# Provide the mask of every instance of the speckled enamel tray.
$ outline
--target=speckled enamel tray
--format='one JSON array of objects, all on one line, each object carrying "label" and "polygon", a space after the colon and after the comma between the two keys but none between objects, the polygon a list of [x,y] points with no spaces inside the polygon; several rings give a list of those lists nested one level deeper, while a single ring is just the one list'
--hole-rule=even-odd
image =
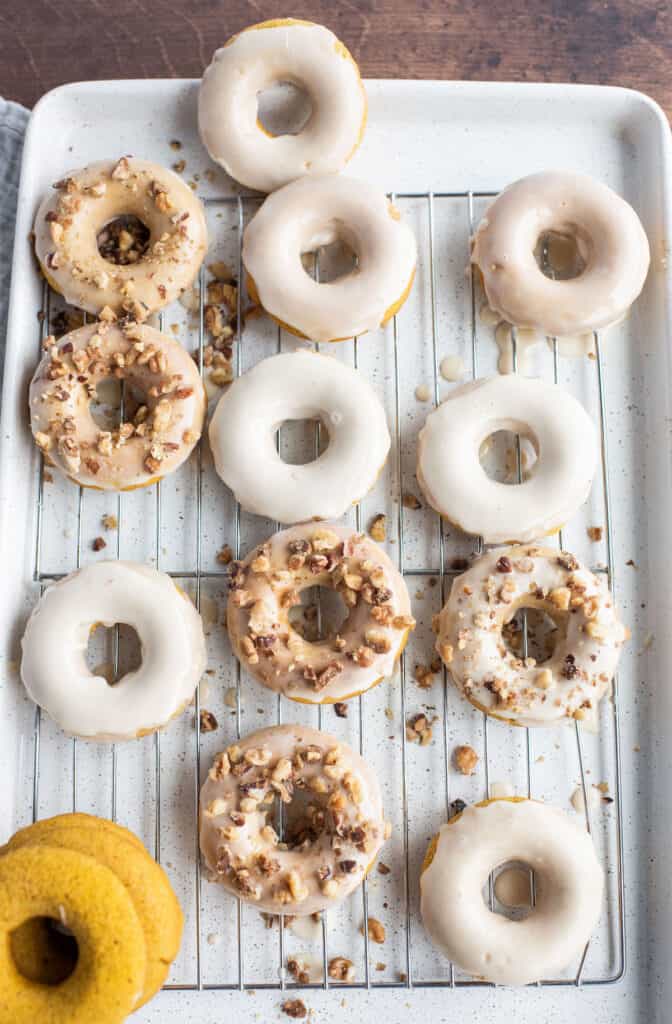
[{"label": "speckled enamel tray", "polygon": [[[394,833],[382,856],[391,873],[373,873],[366,890],[312,929],[266,928],[254,909],[242,908],[200,876],[197,866],[194,795],[213,753],[236,735],[283,718],[316,724],[317,711],[282,702],[236,670],[221,623],[226,591],[215,553],[227,543],[244,551],[273,530],[273,524],[236,510],[232,497],[215,476],[207,448],[156,489],[118,496],[80,492],[57,476],[44,483],[27,424],[27,385],[39,351],[41,309],[58,310],[35,270],[28,238],[39,196],[64,172],[98,158],[130,152],[169,165],[177,159],[170,140],[181,140],[185,171],[206,203],[214,258],[238,265],[240,230],[257,206],[210,164],[196,134],[196,81],[122,81],[68,85],[45,96],[33,113],[26,142],[19,204],[3,398],[0,470],[0,544],[3,548],[2,671],[0,689],[0,841],[31,818],[76,808],[119,819],[141,835],[169,872],[187,915],[184,943],[166,991],[134,1017],[139,1020],[275,1019],[293,979],[280,971],[290,955],[307,958],[312,986],[296,993],[321,1021],[452,1019],[620,1022],[669,1021],[672,938],[672,833],[668,791],[672,760],[670,585],[667,576],[671,546],[670,406],[671,272],[668,263],[671,164],[669,128],[660,110],[642,94],[600,87],[369,81],[370,117],[365,141],[348,170],[390,191],[419,236],[420,265],[411,299],[388,329],[329,350],[370,377],[387,410],[395,444],[384,473],[351,522],[366,525],[377,512],[388,514],[388,551],[404,568],[420,625],[397,677],[352,704],[347,720],[324,708],[321,726],[360,746],[379,772]],[[438,673],[428,691],[417,687],[412,669],[431,658],[430,620],[450,582],[450,564],[474,551],[474,540],[440,528],[432,510],[400,507],[399,494],[418,491],[413,471],[416,436],[431,405],[414,396],[419,384],[440,400],[454,385],[434,376],[437,362],[448,353],[462,356],[466,377],[496,372],[497,354],[491,327],[479,320],[480,296],[465,273],[469,236],[490,196],[516,177],[544,168],[567,168],[592,173],[624,195],[639,212],[651,241],[652,265],[645,291],[626,321],[599,341],[599,360],[555,358],[550,347],[537,347],[525,372],[561,380],[604,425],[608,488],[598,479],[589,503],[564,531],[563,545],[594,566],[612,569],[618,603],[634,633],[622,662],[615,699],[603,702],[599,736],[566,730],[530,732],[482,720]],[[554,802],[575,815],[569,800],[580,782],[580,758],[590,799],[592,832],[608,877],[603,915],[586,957],[551,983],[516,991],[479,986],[436,956],[424,935],[418,912],[417,874],[426,844],[454,799],[475,800],[503,787]],[[26,699],[18,678],[19,638],[29,609],[48,580],[94,558],[118,556],[149,561],[174,574],[199,598],[210,642],[210,672],[201,688],[200,706],[215,712],[220,728],[200,737],[188,712],[160,736],[113,748],[68,740]],[[249,320],[234,347],[237,369],[297,344],[263,318]],[[191,350],[201,343],[200,317],[177,303],[162,316]],[[404,718],[420,710],[437,716],[432,744],[421,748],[404,740]],[[325,959],[346,954],[355,964],[355,984],[344,991],[321,974]],[[477,772],[468,779],[455,772],[450,755],[460,743],[471,743],[481,756]],[[120,526],[99,555],[91,549],[104,514],[118,515]],[[359,928],[368,913],[386,925],[385,944],[365,943]],[[314,435],[283,430],[283,451],[310,451]],[[611,526],[601,543],[587,539],[590,525]]]}]

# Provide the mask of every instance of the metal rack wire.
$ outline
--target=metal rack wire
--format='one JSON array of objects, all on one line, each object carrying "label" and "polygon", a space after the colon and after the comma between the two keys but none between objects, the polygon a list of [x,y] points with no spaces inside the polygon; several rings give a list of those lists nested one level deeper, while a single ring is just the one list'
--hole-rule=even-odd
[{"label": "metal rack wire", "polygon": [[[363,980],[333,983],[329,977],[329,929],[325,914],[321,921],[322,981],[305,984],[287,980],[285,968],[285,931],[283,917],[278,918],[278,981],[271,983],[245,978],[245,907],[237,902],[237,980],[228,984],[208,981],[203,978],[201,920],[201,869],[197,835],[194,843],[195,982],[167,984],[167,989],[231,989],[364,988],[368,989],[485,986],[486,982],[458,977],[452,963],[446,980],[414,976],[412,957],[413,929],[418,926],[412,914],[409,826],[409,766],[405,727],[408,698],[406,659],[400,660],[402,829],[404,871],[403,898],[404,969],[397,980],[377,979],[372,972],[368,922],[368,889],[366,880],[361,888],[363,927],[364,971]],[[615,680],[612,698],[615,832],[616,924],[613,938],[615,967],[611,972],[585,978],[586,946],[575,977],[550,979],[539,984],[552,986],[609,984],[618,981],[625,971],[625,936],[622,810],[620,792],[620,745],[617,684]],[[446,199],[461,202],[471,236],[475,228],[475,200],[489,199],[496,191],[390,193],[390,199],[425,202],[428,221],[428,245],[420,260],[426,259],[431,303],[431,339],[434,404],[439,405],[439,327],[435,249],[435,202]],[[447,597],[447,582],[462,570],[447,567],[444,529],[439,519],[439,565],[420,565],[410,569],[405,566],[404,519],[401,497],[402,483],[400,328],[396,316],[392,324],[394,380],[394,455],[399,492],[397,504],[398,564],[405,576],[438,577],[442,603]],[[612,518],[607,457],[606,407],[603,359],[599,334],[595,334],[595,383],[599,405],[606,554],[606,566],[593,566],[596,572],[605,572],[611,588],[614,584]],[[195,501],[195,557],[193,563],[169,572],[174,578],[193,581],[196,606],[200,608],[202,581],[224,579],[227,570],[203,569],[203,463],[200,445],[195,455],[197,462]],[[41,589],[65,574],[43,571],[44,481],[40,459],[36,516],[34,579]],[[206,205],[224,210],[237,231],[237,276],[240,283],[243,275],[241,250],[245,204],[259,202],[253,197],[220,197],[206,200]],[[154,856],[161,861],[161,732],[153,734],[154,768]],[[35,710],[33,744],[32,816],[37,820],[40,802],[41,711]],[[446,816],[450,815],[448,727],[448,677],[443,668],[443,750]],[[194,765],[193,796],[197,808],[201,777],[200,697],[197,689],[195,700]],[[582,736],[577,722],[573,724],[587,830],[592,831]],[[478,377],[477,313],[476,289],[472,274],[470,289],[470,333],[473,378]],[[201,269],[198,320],[198,361],[201,374],[204,368],[206,280]],[[162,495],[160,482],[155,485],[155,528],[153,560],[157,570],[161,568]],[[489,754],[489,717],[483,714],[483,754],[485,797],[489,797],[492,766]],[[241,373],[244,332],[241,287],[238,291],[235,373]],[[82,523],[85,492],[80,487],[77,498],[76,555],[71,570],[82,565]],[[78,743],[74,738],[71,745],[72,769],[72,809],[78,808]],[[117,751],[111,748],[111,818],[117,818]],[[240,664],[236,662],[235,732],[240,736],[242,727]],[[45,283],[40,334],[40,348],[48,329],[52,297]],[[120,492],[116,498],[117,515],[116,558],[120,558],[124,497]],[[241,508],[236,504],[234,527],[234,558],[241,556]],[[356,699],[360,753],[364,749],[365,727],[362,696]],[[527,795],[533,797],[530,732],[526,730]],[[554,379],[558,382],[560,357],[557,339],[552,339]],[[119,630],[115,630],[112,665],[116,676],[119,665]],[[283,700],[278,694],[274,718],[280,724],[283,719]],[[512,335],[514,371],[518,369],[516,334]],[[522,480],[520,439],[517,440],[518,476]],[[523,653],[527,656],[527,625],[523,618]],[[356,508],[356,527],[361,530],[361,505]],[[354,339],[354,367],[358,367],[358,344]],[[322,707],[317,708],[317,725],[322,728]],[[493,908],[493,878],[489,883],[489,900]],[[319,425],[315,435],[316,454],[319,448]],[[279,329],[277,344],[279,352],[282,340]],[[479,538],[475,551],[484,549]],[[314,270],[319,275],[319,259]]]}]

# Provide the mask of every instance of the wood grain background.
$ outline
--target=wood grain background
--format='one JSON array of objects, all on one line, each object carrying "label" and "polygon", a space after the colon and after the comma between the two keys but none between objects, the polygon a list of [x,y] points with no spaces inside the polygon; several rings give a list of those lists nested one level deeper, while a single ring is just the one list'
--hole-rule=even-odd
[{"label": "wood grain background", "polygon": [[150,77],[199,77],[215,48],[243,26],[273,17],[290,15],[318,21],[331,27],[352,51],[366,77],[395,77],[603,83],[623,85],[647,91],[672,114],[672,0],[341,0],[283,3],[248,0],[0,0],[0,94],[30,106],[46,91],[69,80]]}]

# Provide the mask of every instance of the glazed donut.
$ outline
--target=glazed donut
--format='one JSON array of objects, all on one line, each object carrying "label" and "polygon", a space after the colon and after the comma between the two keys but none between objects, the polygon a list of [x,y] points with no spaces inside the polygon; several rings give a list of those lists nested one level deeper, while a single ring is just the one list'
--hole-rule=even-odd
[{"label": "glazed donut", "polygon": [[[486,543],[529,541],[557,530],[574,514],[589,495],[598,457],[597,430],[582,405],[561,387],[513,374],[482,379],[456,388],[440,406],[430,413],[418,437],[417,479],[430,505],[455,525],[469,534],[481,535]],[[486,438],[504,429],[529,438],[538,456],[525,480],[516,486],[490,479],[479,462],[479,451]]]},{"label": "glazed donut", "polygon": [[[284,725],[258,730],[216,756],[200,795],[200,847],[207,866],[228,890],[263,911],[304,916],[333,907],[358,887],[372,866],[390,829],[384,820],[380,792],[375,774],[359,754],[327,733],[299,725]],[[275,799],[288,806],[297,792],[310,794],[302,819],[292,822],[281,841],[272,824]]]},{"label": "glazed donut", "polygon": [[46,846],[73,850],[94,858],[114,872],[129,893],[142,927],[146,945],[147,965],[142,993],[133,1009],[138,1008],[152,998],[164,983],[172,962],[179,952],[183,925],[183,915],[166,874],[139,842],[129,843],[120,831],[98,827],[91,828],[65,824],[36,834],[29,828],[12,838],[8,846],[9,851],[24,846]]},{"label": "glazed donut", "polygon": [[[601,329],[621,319],[642,290],[648,271],[650,257],[648,241],[641,222],[631,206],[608,187],[586,175],[567,172],[540,172],[524,178],[507,187],[489,206],[474,236],[471,260],[480,270],[489,307],[515,325],[537,329],[550,336],[566,336]],[[535,251],[539,243],[549,232],[574,242],[584,268],[576,278],[555,281],[544,275],[537,262]]]},{"label": "glazed donut", "polygon": [[[336,359],[305,350],[271,356],[237,379],[219,401],[208,431],[216,471],[246,510],[284,523],[338,517],[370,490],[387,458],[390,440],[384,409],[365,377]],[[302,466],[285,463],[276,449],[275,434],[283,420],[319,419],[329,435],[329,446],[317,459]]]},{"label": "glazed donut", "polygon": [[[34,226],[36,255],[49,284],[71,304],[96,315],[106,308],[120,314],[126,312],[138,321],[171,302],[194,281],[207,249],[207,232],[202,204],[187,185],[174,173],[154,163],[129,157],[114,161],[101,161],[70,173],[54,185],[54,191],[45,197],[37,212]],[[104,227],[119,218],[136,217],[149,231],[146,251],[133,263],[123,265],[106,259],[98,250],[98,236]]]},{"label": "glazed donut", "polygon": [[[143,986],[146,969],[146,951],[144,935],[130,895],[115,873],[91,857],[71,850],[43,845],[13,849],[0,859],[0,1010],[2,1021],[13,1024],[62,1024],[65,1020],[72,1024],[121,1024],[132,1011]],[[72,974],[56,986],[41,984],[22,975],[12,958],[10,936],[18,928],[34,917],[47,917],[63,923],[73,934],[78,944],[78,958]]]},{"label": "glazed donut", "polygon": [[[293,334],[319,342],[340,341],[380,327],[399,311],[410,291],[416,267],[416,244],[413,233],[384,193],[369,184],[339,175],[302,177],[267,197],[244,231],[243,252],[249,295],[278,323]],[[308,275],[302,264],[301,255],[338,241],[347,244],[357,256],[357,267],[334,281],[319,283]]]},{"label": "glazed donut", "polygon": [[[358,534],[339,524],[329,523],[322,526],[307,523],[278,533],[231,567],[227,623],[234,654],[259,682],[291,699],[304,703],[326,704],[345,701],[367,690],[391,674],[415,622],[410,613],[410,599],[403,579],[383,550],[364,534]],[[327,587],[341,593],[349,612],[338,633],[327,641],[315,643],[306,640],[290,622],[290,608],[301,604],[300,591],[314,587]]]},{"label": "glazed donut", "polygon": [[[131,323],[122,327],[103,321],[77,329],[56,342],[52,335],[46,339],[46,351],[30,383],[29,400],[33,438],[48,460],[81,486],[105,490],[130,490],[151,484],[177,469],[188,457],[201,435],[206,405],[205,390],[193,359],[178,342],[148,326]],[[116,429],[104,430],[94,419],[89,405],[97,396],[97,386],[109,379],[126,382],[124,420]]]},{"label": "glazed donut", "polygon": [[[192,697],[207,663],[201,618],[186,595],[165,575],[144,564],[121,561],[100,561],[76,571],[48,587],[30,616],[22,640],[21,677],[30,697],[45,710],[65,732],[90,739],[116,741],[138,737],[157,730],[180,713]],[[142,650],[142,665],[112,686],[101,676],[94,676],[85,662],[90,630],[99,625],[110,626],[122,622],[137,630]]]},{"label": "glazed donut", "polygon": [[[580,956],[596,925],[600,915],[604,878],[590,835],[556,807],[517,797],[488,800],[470,807],[453,817],[432,840],[421,873],[421,915],[426,929],[437,948],[468,974],[499,985],[523,985],[553,977]],[[534,871],[535,906],[524,920],[515,921],[490,910],[483,898],[483,888],[492,870],[509,861],[523,862]]]},{"label": "glazed donut", "polygon": [[[198,102],[198,121],[201,138],[212,159],[240,183],[263,192],[270,192],[305,174],[341,171],[354,154],[364,133],[367,111],[366,96],[356,63],[344,45],[325,27],[309,22],[287,18],[268,21],[251,26],[232,38],[216,52],[202,79]],[[312,102],[312,114],[297,134],[271,135],[258,119],[258,96],[265,90],[283,81],[303,87]]]},{"label": "glazed donut", "polygon": [[[530,545],[489,550],[453,582],[450,595],[438,618],[436,648],[458,688],[474,706],[512,724],[524,726],[555,725],[576,719],[596,726],[599,700],[608,692],[628,632],[620,620],[605,582],[579,563],[572,554]],[[534,658],[521,659],[503,644],[502,629],[521,608],[541,609],[557,622],[559,637],[550,660],[537,664]]]}]

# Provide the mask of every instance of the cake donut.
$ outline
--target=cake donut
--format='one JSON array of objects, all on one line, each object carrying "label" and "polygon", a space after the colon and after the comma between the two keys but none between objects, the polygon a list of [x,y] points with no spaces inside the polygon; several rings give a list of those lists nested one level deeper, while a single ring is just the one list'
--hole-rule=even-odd
[{"label": "cake donut", "polygon": [[[54,184],[53,191],[46,195],[38,210],[34,226],[36,255],[48,283],[71,304],[97,316],[106,307],[118,314],[127,313],[138,321],[171,302],[194,281],[207,249],[207,231],[202,204],[189,187],[173,172],[151,162],[130,157],[101,161],[70,173]],[[118,219],[125,221],[136,217],[148,235],[141,250],[134,250],[135,262],[110,261],[98,250],[100,232]]]},{"label": "cake donut", "polygon": [[[201,618],[187,596],[165,575],[144,564],[121,561],[99,561],[68,575],[47,588],[31,614],[22,639],[21,677],[30,697],[45,710],[66,733],[90,739],[116,741],[138,737],[159,729],[180,713],[192,697],[207,663]],[[90,631],[99,625],[110,626],[122,622],[136,629],[141,645],[142,664],[110,686],[104,677],[92,673],[85,662]]]},{"label": "cake donut", "polygon": [[[339,175],[318,175],[297,180],[268,196],[245,229],[242,252],[250,297],[287,331],[317,342],[342,341],[386,324],[399,310],[410,293],[416,266],[416,244],[413,232],[384,193],[367,183]],[[356,267],[336,280],[320,283],[307,274],[300,257],[335,242],[345,243],[356,255]]]},{"label": "cake donut", "polygon": [[[430,413],[419,435],[416,477],[430,505],[449,521],[468,533],[482,536],[485,542],[498,544],[516,541],[529,541],[557,530],[576,512],[589,495],[597,463],[599,449],[596,428],[580,402],[557,385],[513,374],[481,379],[456,388],[440,406]],[[492,434],[506,429],[529,439],[538,456],[522,483],[513,486],[489,478],[478,460],[481,444]]]},{"label": "cake donut", "polygon": [[[604,877],[590,835],[558,808],[528,799],[517,797],[488,800],[469,807],[452,818],[432,840],[423,865],[420,881],[422,920],[436,948],[470,975],[500,985],[524,985],[556,976],[580,957],[600,916]],[[490,910],[483,898],[483,888],[493,870],[510,861],[522,862],[534,871],[535,903],[528,917],[516,921]]]},{"label": "cake donut", "polygon": [[[270,356],[236,379],[221,397],[208,430],[216,471],[246,510],[284,523],[339,517],[370,490],[386,460],[391,444],[384,409],[365,377],[334,358],[305,350]],[[329,447],[315,460],[302,466],[285,463],[277,450],[275,434],[284,420],[318,419],[329,435]]]},{"label": "cake donut", "polygon": [[[404,580],[384,551],[365,535],[333,523],[323,525],[305,524],[278,533],[252,551],[244,561],[231,564],[227,624],[233,651],[248,671],[264,686],[302,703],[328,704],[348,700],[391,675],[415,622],[410,613],[410,601]],[[301,591],[314,587],[332,588],[341,594],[349,614],[336,634],[323,642],[312,643],[295,629],[290,619],[290,609],[301,604]]]},{"label": "cake donut", "polygon": [[[198,121],[201,138],[212,159],[238,182],[263,192],[270,192],[303,175],[341,171],[360,144],[366,124],[367,100],[357,65],[344,45],[325,26],[285,17],[251,26],[232,38],[216,52],[202,79],[198,100]],[[291,83],[305,90],[313,109],[303,127],[295,134],[274,135],[265,129],[258,117],[258,96],[278,83]]]},{"label": "cake donut", "polygon": [[[81,486],[107,490],[129,490],[152,484],[177,468],[187,459],[201,435],[206,405],[205,391],[197,367],[188,352],[176,341],[148,326],[132,323],[121,326],[103,320],[75,330],[56,342],[52,335],[45,340],[45,352],[32,379],[29,392],[31,426],[35,442],[50,462]],[[102,382],[109,380],[125,382],[124,420],[117,428],[106,430],[92,417],[91,405]]]},{"label": "cake donut", "polygon": [[[237,896],[263,911],[303,916],[329,909],[347,897],[364,880],[390,830],[384,819],[380,791],[375,774],[359,754],[329,734],[301,725],[280,725],[256,731],[216,756],[200,794],[200,849],[214,879]],[[293,819],[287,814],[287,825],[281,838],[274,828],[276,803],[287,806],[300,797],[304,814]]]},{"label": "cake donut", "polygon": [[[0,1009],[1,1019],[8,1024],[62,1024],[65,1020],[72,1024],[121,1024],[135,1007],[146,973],[146,946],[141,924],[128,891],[112,870],[87,855],[68,849],[41,845],[13,849],[0,859]],[[77,963],[69,977],[55,985],[42,984],[21,974],[12,957],[11,936],[22,924],[36,917],[47,917],[65,924],[74,936],[78,947]]]},{"label": "cake donut", "polygon": [[[436,648],[461,693],[476,707],[512,724],[524,726],[548,726],[579,719],[595,727],[600,699],[608,692],[628,631],[620,620],[611,595],[604,581],[580,564],[572,554],[530,545],[488,550],[467,571],[454,579],[450,594],[438,618]],[[555,621],[559,635],[551,658],[538,664],[530,657],[524,660],[505,646],[501,631],[521,607],[541,609]]]},{"label": "cake donut", "polygon": [[[490,308],[515,325],[537,329],[550,336],[569,336],[606,327],[621,319],[638,296],[644,284],[650,261],[649,243],[643,227],[634,209],[611,189],[587,175],[546,171],[530,175],[510,185],[489,205],[473,239],[471,262],[479,268]],[[552,280],[539,267],[535,253],[540,242],[550,234],[574,241],[580,261],[580,273],[572,279]]]}]

